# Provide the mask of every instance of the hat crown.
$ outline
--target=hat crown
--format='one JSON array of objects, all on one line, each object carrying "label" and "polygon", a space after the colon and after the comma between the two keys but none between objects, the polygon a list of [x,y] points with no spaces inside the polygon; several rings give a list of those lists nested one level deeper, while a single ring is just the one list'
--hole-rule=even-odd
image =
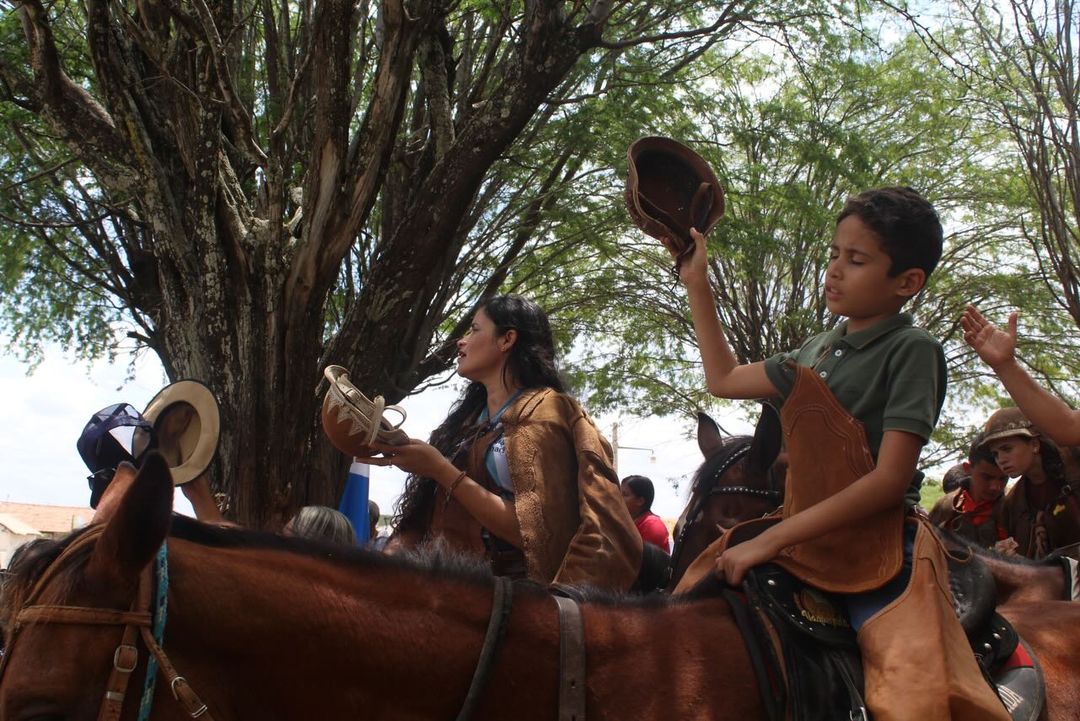
[{"label": "hat crown", "polygon": [[999,439],[1014,436],[1033,438],[1040,437],[1040,433],[1017,407],[1007,407],[994,412],[987,420],[979,439],[980,446]]},{"label": "hat crown", "polygon": [[723,190],[711,168],[703,158],[687,146],[669,138],[654,136],[639,139],[629,147],[627,157],[629,170],[625,195],[628,210],[635,224],[653,238],[668,238],[676,243],[688,247],[694,243],[688,232],[693,227],[703,234],[714,228],[723,215],[725,203]]},{"label": "hat crown", "polygon": [[1012,407],[999,409],[992,414],[988,419],[984,427],[984,432],[988,434],[993,433],[999,433],[1003,431],[1023,429],[1030,430],[1034,430],[1032,424],[1018,408]]}]

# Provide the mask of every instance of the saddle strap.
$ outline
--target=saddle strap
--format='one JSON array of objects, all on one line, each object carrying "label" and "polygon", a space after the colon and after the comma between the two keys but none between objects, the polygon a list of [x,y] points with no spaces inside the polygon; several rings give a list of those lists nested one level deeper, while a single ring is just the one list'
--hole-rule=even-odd
[{"label": "saddle strap", "polygon": [[559,708],[558,721],[585,721],[585,648],[583,619],[579,605],[573,599],[563,596],[555,596],[559,614],[560,642],[560,659]]},{"label": "saddle strap", "polygon": [[[830,662],[841,680],[847,693],[849,704],[849,721],[869,721],[868,713],[861,689],[862,682],[855,679],[853,670],[848,666],[848,660],[844,657],[844,652],[834,648],[824,650],[825,658]],[[857,664],[859,659],[854,659]]]},{"label": "saddle strap", "polygon": [[[785,721],[786,695],[781,671],[773,650],[772,642],[762,625],[757,613],[749,609],[749,603],[728,587],[722,591],[722,596],[728,603],[737,626],[740,630],[760,689],[763,704],[769,721]],[[769,654],[767,661],[764,654]],[[770,668],[765,667],[768,661]]]},{"label": "saddle strap", "polygon": [[489,676],[503,637],[512,607],[512,583],[508,577],[495,577],[492,609],[479,659],[465,699],[455,721],[466,721],[471,718],[480,696]]}]

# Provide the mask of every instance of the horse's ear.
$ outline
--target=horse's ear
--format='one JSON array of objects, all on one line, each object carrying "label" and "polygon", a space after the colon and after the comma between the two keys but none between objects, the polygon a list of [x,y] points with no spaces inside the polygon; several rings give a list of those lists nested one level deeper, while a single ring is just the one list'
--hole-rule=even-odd
[{"label": "horse's ear", "polygon": [[168,465],[160,453],[152,452],[146,458],[140,470],[120,499],[93,551],[87,570],[88,577],[99,579],[117,590],[133,585],[143,569],[153,558],[167,535],[171,520],[173,497],[173,486]]},{"label": "horse's ear", "polygon": [[101,496],[91,522],[106,522],[115,514],[121,500],[126,492],[134,482],[138,471],[131,463],[121,462],[117,468],[112,479],[109,483]]},{"label": "horse's ear", "polygon": [[708,459],[722,448],[724,442],[724,438],[718,425],[709,415],[702,411],[697,412],[698,421],[697,432],[697,438],[699,447],[704,457]]},{"label": "horse's ear", "polygon": [[754,435],[749,454],[749,461],[752,467],[762,472],[768,470],[775,461],[781,450],[782,444],[782,427],[779,413],[771,403],[762,403],[762,411],[756,426]]}]

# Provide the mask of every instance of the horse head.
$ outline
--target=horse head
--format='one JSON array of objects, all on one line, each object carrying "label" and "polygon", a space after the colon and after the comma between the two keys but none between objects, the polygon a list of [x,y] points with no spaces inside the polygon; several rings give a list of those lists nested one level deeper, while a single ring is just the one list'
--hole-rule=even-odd
[{"label": "horse head", "polygon": [[[138,631],[125,632],[125,621],[135,620],[132,611],[140,577],[161,546],[170,526],[173,488],[167,463],[155,452],[149,456],[107,522],[86,527],[59,541],[40,540],[22,550],[5,580],[0,605],[0,622],[7,645],[0,667],[0,718],[7,720],[30,719],[92,719],[109,701],[107,691],[116,668],[137,664],[124,646],[132,648]],[[145,657],[136,666],[145,669]]]},{"label": "horse head", "polygon": [[668,587],[673,589],[691,562],[724,531],[737,523],[766,515],[782,505],[786,460],[781,452],[782,436],[779,415],[771,405],[764,404],[753,436],[725,436],[712,418],[704,412],[698,414],[697,439],[705,460],[693,477],[689,500],[675,528],[675,541],[671,561],[672,577]]}]

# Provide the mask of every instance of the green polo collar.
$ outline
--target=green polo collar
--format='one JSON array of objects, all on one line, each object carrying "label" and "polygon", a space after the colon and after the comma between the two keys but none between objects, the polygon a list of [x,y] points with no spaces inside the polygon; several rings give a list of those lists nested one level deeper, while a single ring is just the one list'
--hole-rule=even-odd
[{"label": "green polo collar", "polygon": [[829,345],[839,341],[855,349],[863,349],[878,339],[899,328],[912,326],[914,321],[913,316],[907,313],[898,313],[868,328],[849,334],[847,332],[848,320],[844,321],[831,331]]}]

